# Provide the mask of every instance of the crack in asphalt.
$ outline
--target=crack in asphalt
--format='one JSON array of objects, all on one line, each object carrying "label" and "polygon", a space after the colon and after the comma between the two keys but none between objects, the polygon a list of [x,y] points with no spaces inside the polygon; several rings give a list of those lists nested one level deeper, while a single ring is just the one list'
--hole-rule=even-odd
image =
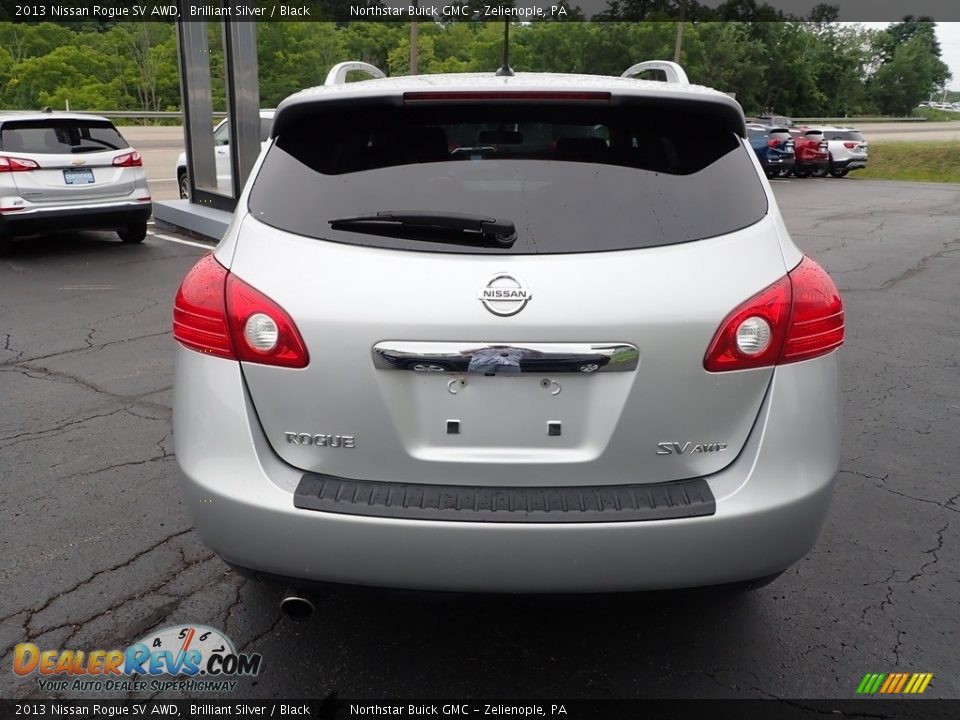
[{"label": "crack in asphalt", "polygon": [[[105,573],[114,572],[128,566],[140,558],[173,539],[187,534],[193,531],[193,527],[172,533],[120,563],[96,572],[71,587],[48,598],[37,608],[20,608],[4,617],[0,618],[0,623],[5,622],[20,614],[26,612],[27,616],[22,624],[23,629],[27,634],[27,639],[32,638],[30,627],[34,617],[45,610],[59,598],[68,595],[89,584]],[[6,649],[4,654],[10,650]],[[46,629],[42,632],[50,631]]]},{"label": "crack in asphalt", "polygon": [[960,238],[945,242],[939,251],[923,257],[915,264],[895,277],[885,282],[880,286],[879,290],[886,290],[894,287],[903,281],[907,280],[923,271],[927,268],[927,263],[931,260],[939,258],[951,251],[951,246],[960,243]]},{"label": "crack in asphalt", "polygon": [[953,497],[942,503],[924,498],[920,498],[900,492],[889,487],[886,483],[889,478],[889,474],[878,476],[871,475],[857,471],[844,469],[837,472],[839,474],[845,474],[858,476],[868,481],[876,480],[878,482],[869,482],[872,486],[894,495],[916,502],[932,505],[952,512],[956,512],[960,513],[960,508],[952,507],[953,503],[960,499],[960,494]]}]

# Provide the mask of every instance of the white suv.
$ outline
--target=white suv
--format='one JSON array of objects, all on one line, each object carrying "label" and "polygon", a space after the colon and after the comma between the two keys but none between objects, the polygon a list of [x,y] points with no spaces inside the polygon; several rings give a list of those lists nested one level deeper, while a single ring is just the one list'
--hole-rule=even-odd
[{"label": "white suv", "polygon": [[860,130],[850,127],[827,127],[809,128],[806,134],[819,133],[826,140],[830,157],[829,162],[829,173],[837,178],[845,177],[851,170],[867,168],[868,158],[868,144]]},{"label": "white suv", "polygon": [[145,238],[147,221],[151,214],[151,198],[142,166],[142,156],[129,145],[107,118],[83,114],[39,112],[35,113],[0,113],[0,246],[7,244],[14,236],[35,234],[53,230],[96,229],[116,230],[125,243],[139,243]]},{"label": "white suv", "polygon": [[[214,129],[213,135],[215,166],[217,182],[217,191],[222,194],[232,194],[232,171],[229,147],[230,138],[229,131],[229,120],[225,119],[220,121]],[[186,152],[179,154],[175,167],[175,173],[178,184],[180,199],[188,199],[190,186],[186,156]],[[261,148],[265,147],[270,136],[275,110],[271,109],[261,109],[259,113],[260,119],[260,134]]]}]

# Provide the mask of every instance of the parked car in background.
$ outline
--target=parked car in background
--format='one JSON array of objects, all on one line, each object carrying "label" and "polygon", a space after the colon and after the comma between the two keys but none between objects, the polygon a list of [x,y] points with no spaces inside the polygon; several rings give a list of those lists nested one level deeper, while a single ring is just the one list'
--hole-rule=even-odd
[{"label": "parked car in background", "polygon": [[115,230],[124,243],[139,243],[145,238],[147,221],[151,214],[152,205],[140,154],[130,146],[109,120],[94,115],[46,112],[0,114],[0,247],[13,237],[66,229],[94,229]]},{"label": "parked car in background", "polygon": [[754,123],[766,126],[785,126],[789,127],[794,125],[793,120],[786,116],[766,115],[756,117]]},{"label": "parked car in background", "polygon": [[[232,172],[229,148],[230,137],[229,132],[229,119],[224,119],[214,128],[214,149],[217,180],[217,191],[226,194],[232,194]],[[189,181],[185,151],[178,156],[175,169],[180,198],[185,199],[189,197]],[[260,136],[261,148],[265,145],[270,136],[275,110],[271,109],[260,109]]]},{"label": "parked car in background", "polygon": [[852,170],[866,168],[868,159],[868,144],[861,132],[855,128],[826,126],[828,127],[813,128],[807,129],[807,134],[811,139],[815,139],[818,132],[827,143],[829,158],[829,173],[838,179],[845,176]]},{"label": "parked car in background", "polygon": [[794,173],[797,177],[804,178],[813,175],[820,177],[825,176],[830,170],[828,145],[821,132],[817,130],[804,129],[795,139],[795,151],[796,159]]},{"label": "parked car in background", "polygon": [[[840,456],[841,412],[838,354],[844,335],[843,301],[828,274],[793,243],[747,139],[742,108],[725,93],[690,85],[679,65],[659,61],[633,66],[620,77],[541,73],[390,76],[359,61],[334,66],[325,85],[290,96],[278,108],[271,137],[246,184],[229,231],[186,275],[173,303],[173,330],[177,346],[173,427],[185,501],[202,541],[233,566],[297,586],[312,581],[450,591],[501,592],[592,592],[648,590],[739,582],[760,585],[802,558],[814,544],[827,514]],[[646,66],[669,70],[667,83],[631,79]],[[378,79],[345,83],[346,71],[361,68]]]},{"label": "parked car in background", "polygon": [[795,164],[794,142],[786,128],[769,128],[756,124],[747,124],[748,139],[766,174],[769,178],[778,177],[785,177],[792,172]]}]

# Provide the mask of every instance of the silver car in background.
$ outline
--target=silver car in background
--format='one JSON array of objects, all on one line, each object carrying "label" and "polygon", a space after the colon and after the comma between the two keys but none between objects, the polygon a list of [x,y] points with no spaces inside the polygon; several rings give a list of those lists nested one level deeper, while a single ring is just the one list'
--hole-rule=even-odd
[{"label": "silver car in background", "polygon": [[805,132],[809,136],[821,136],[827,143],[829,154],[829,173],[837,178],[845,177],[851,170],[867,168],[868,159],[868,143],[860,130],[849,127],[831,127],[810,128]]},{"label": "silver car in background", "polygon": [[125,243],[139,243],[145,238],[147,221],[151,214],[151,198],[142,166],[141,154],[131,147],[108,119],[92,115],[44,112],[31,113],[0,113],[0,248],[15,236],[35,234],[56,230],[94,229],[115,230]]},{"label": "silver car in background", "polygon": [[175,298],[175,445],[187,506],[203,541],[233,566],[297,584],[310,581],[454,591],[563,592],[627,591],[765,581],[799,560],[814,544],[828,510],[839,460],[841,428],[837,350],[844,340],[843,302],[828,274],[793,244],[747,136],[741,107],[721,92],[689,85],[680,67],[662,63],[672,81],[538,73],[425,75],[331,84],[292,95],[277,109],[270,142],[258,160],[223,241],[188,272]]}]

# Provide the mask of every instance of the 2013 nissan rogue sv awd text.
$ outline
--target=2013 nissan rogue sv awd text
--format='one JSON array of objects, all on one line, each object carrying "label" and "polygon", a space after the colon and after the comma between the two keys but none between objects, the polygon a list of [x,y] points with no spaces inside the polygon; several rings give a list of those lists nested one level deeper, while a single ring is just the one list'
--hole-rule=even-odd
[{"label": "2013 nissan rogue sv awd text", "polygon": [[[386,78],[344,83],[345,66],[334,68],[325,86],[300,92],[283,102],[224,239],[189,271],[175,299],[175,443],[189,509],[203,541],[234,566],[286,579],[434,590],[537,592],[628,591],[761,581],[784,571],[813,547],[827,512],[839,458],[838,349],[845,333],[842,300],[827,273],[793,244],[747,136],[741,107],[723,93],[689,84],[680,66],[657,62],[637,65],[620,78],[553,74],[471,74]],[[668,82],[633,79],[650,66],[665,72]]]}]

